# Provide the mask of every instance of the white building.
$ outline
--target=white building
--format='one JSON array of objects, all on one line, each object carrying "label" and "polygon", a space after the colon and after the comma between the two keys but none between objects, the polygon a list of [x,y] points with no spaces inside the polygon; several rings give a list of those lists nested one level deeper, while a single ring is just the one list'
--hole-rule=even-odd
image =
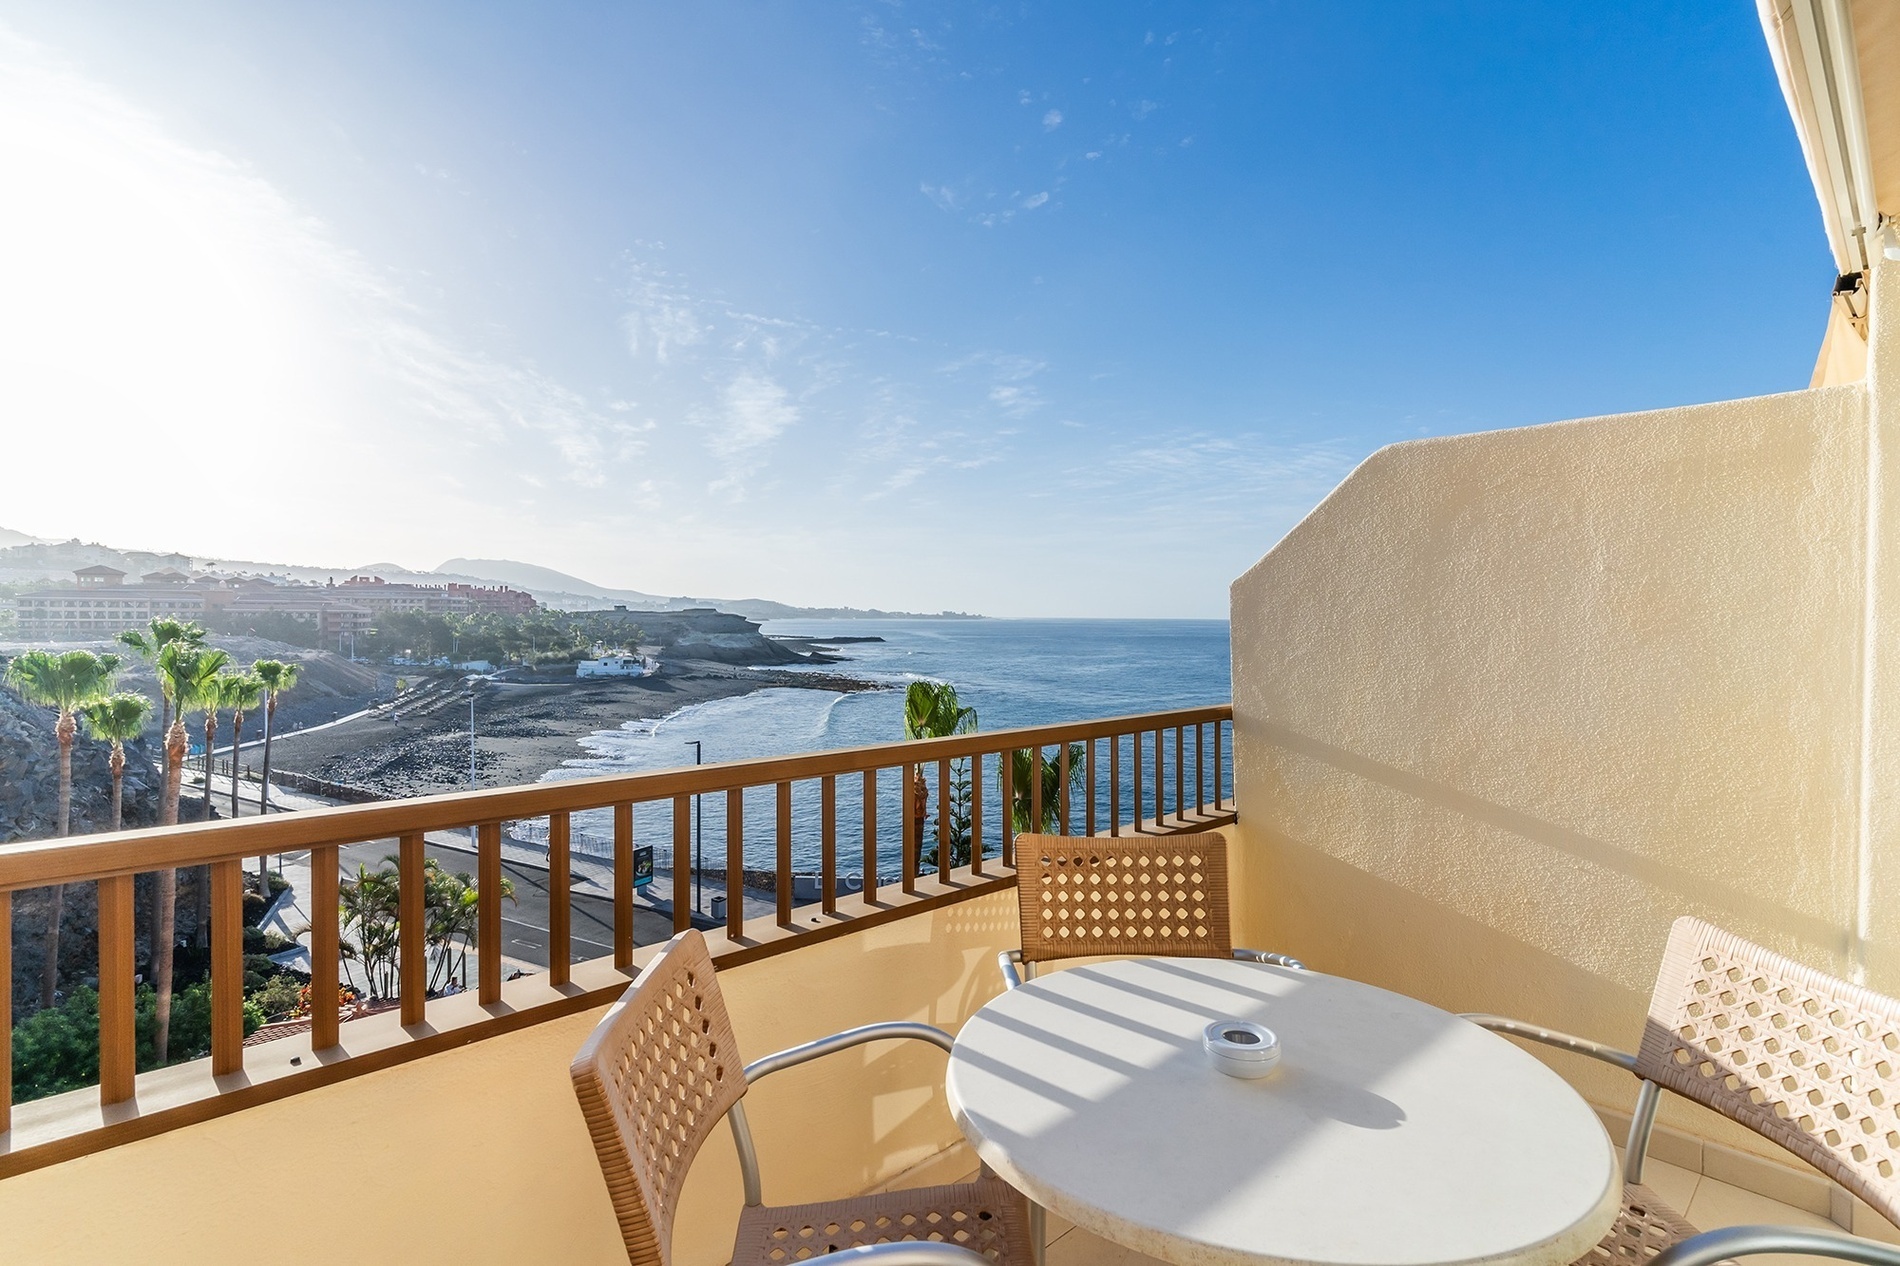
[{"label": "white building", "polygon": [[576,670],[577,677],[604,676],[638,677],[647,675],[657,670],[658,662],[654,659],[633,655],[619,655],[579,661]]}]

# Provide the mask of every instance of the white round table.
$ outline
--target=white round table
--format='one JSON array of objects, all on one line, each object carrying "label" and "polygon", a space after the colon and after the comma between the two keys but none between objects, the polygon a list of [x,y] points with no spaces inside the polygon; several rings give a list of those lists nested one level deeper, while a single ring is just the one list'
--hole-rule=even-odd
[{"label": "white round table", "polygon": [[[1339,977],[1229,960],[1139,958],[1052,971],[991,1001],[964,1025],[950,1060],[947,1087],[954,1116],[984,1162],[1033,1201],[1106,1239],[1178,1266],[1259,1263],[1341,1266],[1445,1266],[1462,1263],[1568,1266],[1600,1239],[1620,1208],[1621,1171],[1610,1141],[1585,1100],[1539,1061],[1496,1035],[1419,1001]],[[1200,1047],[1202,1029],[1215,1019],[1250,1019],[1274,1029],[1284,1053],[1265,1079],[1244,1081],[1216,1072]]]}]

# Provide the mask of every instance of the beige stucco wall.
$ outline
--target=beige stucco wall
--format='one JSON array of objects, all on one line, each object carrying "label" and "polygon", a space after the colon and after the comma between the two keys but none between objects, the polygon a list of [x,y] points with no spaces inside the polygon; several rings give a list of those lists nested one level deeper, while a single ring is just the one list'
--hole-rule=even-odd
[{"label": "beige stucco wall", "polygon": [[[592,1013],[538,1026],[0,1183],[1,1260],[41,1265],[105,1263],[495,1263],[625,1264],[626,1258],[567,1075],[569,1059],[599,1015]],[[1001,988],[993,956],[1015,938],[1014,892],[1004,892],[721,972],[720,979],[747,1059],[853,1025],[888,1019],[921,1019],[953,1029]],[[862,1047],[773,1077],[748,1095],[748,1112],[762,1156],[767,1201],[785,1203],[864,1191],[940,1153],[959,1138],[942,1096],[944,1055],[920,1043]],[[683,1266],[726,1262],[742,1195],[730,1135],[723,1128],[709,1141],[684,1195],[673,1260]]]},{"label": "beige stucco wall", "polygon": [[[1893,621],[1900,612],[1893,548],[1868,558],[1870,509],[1876,542],[1889,539],[1900,508],[1892,430],[1900,414],[1900,264],[1875,278],[1874,345],[1867,382],[1762,398],[1396,445],[1376,453],[1231,589],[1239,835],[1238,925],[1245,939],[1457,1009],[1506,1012],[1633,1045],[1670,921],[1693,912],[1819,966],[1900,994],[1900,840]],[[1614,1071],[1554,1056],[1594,1099],[1626,1106],[1632,1087]],[[1747,1147],[1691,1108],[1670,1108],[1665,1119]]]}]

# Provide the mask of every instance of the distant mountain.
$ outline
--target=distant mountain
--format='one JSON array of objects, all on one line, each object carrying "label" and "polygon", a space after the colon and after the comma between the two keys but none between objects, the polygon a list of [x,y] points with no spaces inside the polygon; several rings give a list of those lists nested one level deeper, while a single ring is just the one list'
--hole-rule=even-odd
[{"label": "distant mountain", "polygon": [[499,583],[538,594],[547,593],[590,597],[631,606],[661,607],[669,604],[669,598],[633,590],[608,588],[546,567],[510,560],[458,558],[442,562],[434,571],[435,578],[479,578],[491,584]]},{"label": "distant mountain", "polygon": [[[261,576],[308,583],[339,582],[353,575],[371,575],[388,581],[438,585],[449,582],[508,586],[529,592],[544,605],[565,610],[590,610],[621,604],[635,610],[670,610],[710,606],[755,620],[798,618],[935,618],[940,613],[912,613],[848,607],[805,607],[759,598],[733,599],[658,595],[635,590],[606,587],[554,569],[512,560],[451,558],[432,571],[419,571],[391,563],[373,563],[349,567],[323,567],[275,562],[208,558],[119,548],[74,540],[55,542],[0,527],[0,584],[28,582],[69,583],[74,569],[97,564],[115,567],[134,577],[167,567],[233,576]],[[941,617],[960,617],[962,613],[946,612]]]},{"label": "distant mountain", "polygon": [[[636,609],[662,610],[709,606],[756,620],[796,618],[916,618],[920,614],[848,607],[804,607],[758,598],[733,599],[685,596],[662,596],[634,590],[608,588],[556,570],[512,560],[454,558],[441,563],[434,573],[423,574],[426,579],[503,584],[529,591],[546,605],[561,606],[623,604]],[[595,604],[575,604],[573,599],[594,599]],[[390,579],[396,579],[393,573],[369,569]],[[942,612],[943,617],[961,617],[962,613]]]}]

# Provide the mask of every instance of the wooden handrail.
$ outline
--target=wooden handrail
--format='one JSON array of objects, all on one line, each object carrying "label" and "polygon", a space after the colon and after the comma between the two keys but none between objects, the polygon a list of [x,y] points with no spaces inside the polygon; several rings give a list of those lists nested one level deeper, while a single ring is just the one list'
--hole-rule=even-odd
[{"label": "wooden handrail", "polygon": [[378,803],[330,807],[264,817],[140,829],[85,837],[0,844],[0,892],[301,850],[328,843],[348,843],[518,819],[724,791],[736,786],[753,786],[918,763],[1145,732],[1159,726],[1210,724],[1230,720],[1229,705],[851,748],[789,756],[438,795]]},{"label": "wooden handrail", "polygon": [[[574,812],[611,810],[612,953],[598,964],[625,973],[635,964],[635,812],[671,814],[673,929],[711,923],[690,910],[687,856],[695,797],[725,795],[724,939],[730,954],[774,954],[810,938],[838,935],[841,922],[874,919],[1013,883],[1016,796],[1021,794],[1036,829],[1095,834],[1105,808],[1107,834],[1186,832],[1232,821],[1221,758],[1232,708],[1223,705],[804,754],[303,811],[271,816],[0,846],[0,1004],[5,1002],[11,892],[56,884],[99,881],[101,1103],[129,1121],[138,1117],[133,1014],[133,876],[157,870],[207,867],[211,901],[211,1072],[220,1094],[244,1085],[242,858],[310,850],[311,1045],[328,1080],[356,1057],[341,1045],[339,859],[344,847],[386,840],[397,841],[397,964],[393,973],[403,1028],[419,1044],[441,1037],[430,1018],[423,885],[427,833],[474,828],[477,1000],[495,1016],[512,1016],[503,950],[503,824],[545,817],[549,900],[546,985],[563,990],[548,1018],[571,1010],[578,995],[571,982]],[[838,778],[861,781],[862,892],[851,894],[839,877]],[[805,876],[794,874],[794,794],[800,782],[818,793],[819,892],[798,895]],[[770,883],[772,915],[749,912],[746,901],[748,854],[771,857]],[[14,1166],[6,1134],[11,1104],[10,1065],[0,1059],[0,1174]],[[1213,812],[1201,790],[1203,729],[1213,729]],[[879,830],[879,797],[896,780],[900,820]],[[748,834],[746,792],[772,792],[776,813],[755,815]],[[994,770],[999,820],[985,824],[985,766]],[[1173,730],[1173,814],[1168,813],[1163,740]],[[1188,813],[1185,746],[1189,729],[1195,741],[1193,813]],[[1132,757],[1128,799],[1133,821],[1124,821],[1121,745],[1126,740]],[[969,778],[968,817],[959,821],[953,779]],[[0,1057],[11,1048],[10,1008],[0,1006]],[[1029,786],[1018,788],[1015,761],[1028,754]],[[1098,776],[1098,743],[1110,747],[1105,780]],[[1153,761],[1143,761],[1143,740],[1152,733]],[[925,836],[924,816],[934,808],[937,821]],[[967,862],[955,857],[959,842],[971,849]],[[1045,770],[1056,775],[1052,796],[1045,788]],[[934,864],[922,866],[924,849],[935,848]],[[1073,804],[1074,778],[1085,804]]]}]

